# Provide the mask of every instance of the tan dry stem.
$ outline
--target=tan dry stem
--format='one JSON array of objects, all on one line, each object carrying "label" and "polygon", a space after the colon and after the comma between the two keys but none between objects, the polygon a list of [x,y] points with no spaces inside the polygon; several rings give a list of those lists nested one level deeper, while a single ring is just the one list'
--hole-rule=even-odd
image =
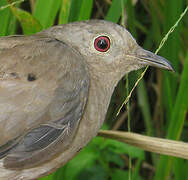
[{"label": "tan dry stem", "polygon": [[164,139],[160,138],[152,137],[147,136],[129,132],[125,132],[106,130],[100,130],[98,134],[100,136],[117,140],[124,143],[135,146],[144,150],[161,154],[166,155],[178,157],[186,159],[188,159],[188,143],[172,140]]}]

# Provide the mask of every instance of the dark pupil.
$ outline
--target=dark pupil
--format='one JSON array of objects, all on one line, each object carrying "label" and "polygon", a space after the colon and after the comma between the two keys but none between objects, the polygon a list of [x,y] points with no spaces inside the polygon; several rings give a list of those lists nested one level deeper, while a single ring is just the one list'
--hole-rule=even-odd
[{"label": "dark pupil", "polygon": [[101,49],[106,49],[108,45],[106,41],[107,40],[101,39],[97,42],[97,47]]}]

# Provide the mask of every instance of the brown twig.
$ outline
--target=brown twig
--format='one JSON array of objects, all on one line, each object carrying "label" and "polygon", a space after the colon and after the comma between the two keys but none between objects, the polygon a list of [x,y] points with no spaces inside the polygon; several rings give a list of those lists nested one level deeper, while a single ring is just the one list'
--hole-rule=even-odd
[{"label": "brown twig", "polygon": [[188,143],[172,140],[164,139],[160,138],[152,137],[147,136],[129,132],[124,132],[108,130],[100,130],[98,134],[100,136],[108,138],[115,139],[122,142],[138,147],[144,150],[161,154],[166,155],[178,157],[186,159],[188,159]]}]

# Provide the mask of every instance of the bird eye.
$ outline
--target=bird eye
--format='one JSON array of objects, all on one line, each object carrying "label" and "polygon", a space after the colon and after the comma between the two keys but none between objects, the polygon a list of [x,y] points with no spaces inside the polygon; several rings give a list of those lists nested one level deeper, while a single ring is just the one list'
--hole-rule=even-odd
[{"label": "bird eye", "polygon": [[106,36],[100,36],[96,38],[94,42],[94,46],[96,50],[102,52],[106,52],[110,47],[110,39]]}]

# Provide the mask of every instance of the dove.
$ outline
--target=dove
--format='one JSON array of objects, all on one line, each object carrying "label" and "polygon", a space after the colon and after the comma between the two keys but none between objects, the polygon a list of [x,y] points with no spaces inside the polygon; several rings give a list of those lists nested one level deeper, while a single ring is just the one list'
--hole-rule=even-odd
[{"label": "dove", "polygon": [[130,33],[122,26],[103,20],[90,20],[54,26],[33,35],[26,36],[22,35],[15,35],[0,38],[0,180],[30,180],[38,178],[48,174],[65,164],[75,156],[92,138],[96,136],[103,123],[110,101],[113,91],[117,84],[123,76],[131,71],[139,69],[148,65],[157,67],[173,71],[172,65],[164,58],[144,49],[138,45]]}]

